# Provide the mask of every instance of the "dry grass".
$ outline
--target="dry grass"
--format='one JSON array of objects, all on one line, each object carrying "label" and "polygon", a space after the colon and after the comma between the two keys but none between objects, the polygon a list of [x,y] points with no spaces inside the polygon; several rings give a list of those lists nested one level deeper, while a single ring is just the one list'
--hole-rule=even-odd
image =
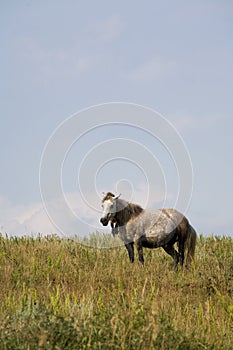
[{"label": "dry grass", "polygon": [[[233,349],[233,239],[225,237],[221,238],[215,237],[203,238],[202,235],[198,241],[195,261],[190,269],[175,272],[170,268],[171,258],[160,249],[145,250],[145,264],[143,268],[137,261],[130,265],[125,248],[99,249],[83,246],[72,240],[60,239],[55,236],[44,238],[39,237],[35,238],[0,238],[0,349],[154,349]],[[106,244],[111,244],[110,238]]]}]

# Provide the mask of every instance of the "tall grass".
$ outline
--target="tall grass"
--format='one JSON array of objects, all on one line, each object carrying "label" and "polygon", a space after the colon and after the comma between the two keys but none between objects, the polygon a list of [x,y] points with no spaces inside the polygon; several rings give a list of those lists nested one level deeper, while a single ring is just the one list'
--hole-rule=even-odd
[{"label": "tall grass", "polygon": [[[8,238],[0,236],[0,349],[150,349],[233,349],[233,239],[226,237],[213,237],[205,238],[201,236],[197,243],[196,258],[190,269],[171,270],[171,259],[162,249],[144,250],[145,266],[141,266],[137,261],[133,264],[129,263],[127,253],[124,247],[117,247],[109,249],[98,249],[81,245],[73,240],[61,239],[55,236],[31,238]],[[108,244],[112,246],[111,239],[107,238]]]}]

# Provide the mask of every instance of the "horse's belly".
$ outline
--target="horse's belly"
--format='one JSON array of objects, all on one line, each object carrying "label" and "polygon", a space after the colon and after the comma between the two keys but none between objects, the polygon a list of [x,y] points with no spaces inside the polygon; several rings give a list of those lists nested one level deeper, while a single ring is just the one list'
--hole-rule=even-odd
[{"label": "horse's belly", "polygon": [[170,242],[174,237],[175,236],[175,232],[173,229],[172,231],[168,233],[164,232],[159,233],[157,232],[153,234],[152,233],[148,235],[144,236],[141,237],[142,243],[144,247],[150,248],[154,248],[163,246]]},{"label": "horse's belly", "polygon": [[152,237],[150,237],[142,236],[141,239],[142,246],[146,248],[155,248],[159,247],[157,240]]}]

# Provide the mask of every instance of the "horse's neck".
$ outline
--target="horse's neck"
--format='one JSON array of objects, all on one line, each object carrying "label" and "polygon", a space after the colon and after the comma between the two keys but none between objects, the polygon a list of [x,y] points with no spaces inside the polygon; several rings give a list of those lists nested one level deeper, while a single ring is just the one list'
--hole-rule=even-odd
[{"label": "horse's neck", "polygon": [[128,205],[129,204],[125,201],[120,199],[118,199],[116,203],[116,213],[115,218],[119,226],[124,226],[126,223],[127,222],[125,212],[127,211],[125,210]]},{"label": "horse's neck", "polygon": [[140,214],[143,210],[141,207],[133,204],[131,204],[125,201],[120,199],[121,200],[117,200],[117,212],[115,217],[117,222],[119,226],[122,226],[126,224],[130,219],[134,218]]}]

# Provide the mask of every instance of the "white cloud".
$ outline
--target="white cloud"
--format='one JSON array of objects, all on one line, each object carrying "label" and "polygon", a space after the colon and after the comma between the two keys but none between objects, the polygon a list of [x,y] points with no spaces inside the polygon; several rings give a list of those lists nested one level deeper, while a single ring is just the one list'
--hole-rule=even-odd
[{"label": "white cloud", "polygon": [[113,41],[120,37],[124,30],[125,26],[124,22],[121,19],[118,15],[112,15],[105,19],[100,20],[93,23],[89,23],[87,27],[87,35],[98,41],[109,42]]},{"label": "white cloud", "polygon": [[11,203],[8,199],[4,197],[0,197],[0,231],[6,233],[10,235],[36,234],[40,232],[45,234],[49,234],[55,232],[55,227],[51,223],[44,210],[41,202],[24,205],[15,205]]},{"label": "white cloud", "polygon": [[128,79],[136,81],[152,81],[159,78],[173,74],[173,73],[175,66],[173,62],[157,57],[158,58],[153,58],[137,66],[130,71],[127,75]]},{"label": "white cloud", "polygon": [[227,121],[227,117],[222,115],[190,115],[188,112],[187,114],[183,113],[174,113],[169,119],[173,122],[176,128],[180,132],[187,132],[197,130],[197,131],[204,130],[208,130],[209,128],[216,127]]},{"label": "white cloud", "polygon": [[101,43],[105,44],[114,41],[122,34],[124,27],[123,21],[116,15],[112,15],[105,19],[88,24],[76,34],[77,40],[74,36],[70,44],[59,46],[54,45],[49,47],[45,45],[38,40],[30,36],[24,37],[17,39],[15,48],[17,57],[27,66],[27,70],[31,66],[34,72],[33,76],[40,80],[46,82],[50,79],[58,78],[71,79],[83,78],[83,75],[89,73],[98,65],[104,60],[101,54],[95,50],[96,44],[100,45]]},{"label": "white cloud", "polygon": [[183,132],[191,130],[193,130],[193,129],[197,123],[197,121],[195,117],[190,115],[181,114],[179,115],[175,115],[174,118],[174,124],[177,130],[179,130],[179,132]]},{"label": "white cloud", "polygon": [[[15,205],[9,202],[8,198],[0,197],[0,231],[12,235],[22,235],[26,234],[33,235],[40,233],[43,235],[54,233],[60,234],[58,227],[62,227],[67,235],[70,233],[78,232],[78,219],[74,221],[74,216],[72,215],[72,211],[87,224],[87,231],[81,233],[85,235],[90,232],[88,228],[90,224],[98,225],[100,214],[91,207],[87,205],[83,200],[74,193],[68,193],[66,196],[67,203],[66,205],[65,198],[55,199],[48,203],[46,209],[41,202],[34,203],[26,205]],[[64,213],[63,209],[68,204],[70,211]],[[46,211],[49,208],[49,217]]]},{"label": "white cloud", "polygon": [[66,47],[52,47],[48,48],[43,46],[38,42],[29,37],[25,37],[20,39],[18,43],[18,57],[25,63],[31,65],[34,69],[34,71],[39,73],[38,77],[41,80],[45,78],[47,79],[56,78],[70,78],[79,77],[83,74],[89,72],[95,64],[95,60],[94,57],[78,47],[74,46]]},{"label": "white cloud", "polygon": [[[0,196],[0,231],[12,235],[34,235],[38,233],[45,235],[53,233],[60,233],[57,227],[62,228],[63,234],[68,236],[75,234],[87,235],[91,232],[99,231],[103,231],[103,227],[99,222],[101,215],[101,203],[102,189],[99,196],[95,193],[86,193],[84,199],[77,193],[66,193],[64,198],[55,199],[46,204],[49,212],[50,218],[47,214],[42,202],[33,203],[25,205],[14,205],[6,198]],[[139,184],[134,190],[133,197],[128,199],[129,193],[122,192],[122,198],[139,204],[145,207],[156,208],[160,207],[165,195],[160,188],[149,188],[150,194],[148,198],[148,189],[146,184]],[[109,190],[117,193],[113,189],[104,189],[106,193]],[[110,232],[110,228],[106,228],[105,232]]]}]

